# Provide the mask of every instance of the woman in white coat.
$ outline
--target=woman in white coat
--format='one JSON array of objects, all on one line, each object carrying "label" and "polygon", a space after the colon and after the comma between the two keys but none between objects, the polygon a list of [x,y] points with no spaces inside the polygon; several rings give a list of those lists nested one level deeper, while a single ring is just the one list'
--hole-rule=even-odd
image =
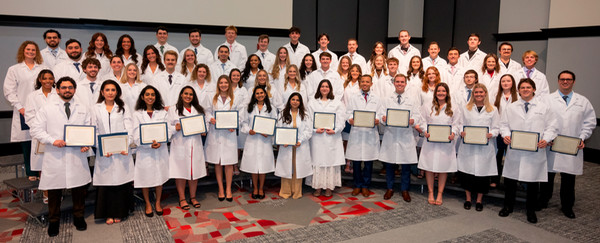
[{"label": "woman in white coat", "polygon": [[278,88],[280,97],[277,99],[282,102],[288,100],[291,95],[292,94],[297,92],[300,93],[305,100],[303,100],[306,104],[307,98],[306,85],[302,85],[298,73],[298,69],[296,65],[293,64],[288,67],[286,72],[285,79],[282,86]]},{"label": "woman in white coat", "polygon": [[[285,73],[287,68],[290,64],[290,60],[289,56],[288,51],[285,47],[280,47],[277,52],[277,57],[274,62],[272,67],[270,75],[271,75],[273,79],[273,83],[278,87],[282,85]],[[247,88],[249,87],[254,88],[251,86],[246,86]]]},{"label": "woman in white coat", "polygon": [[[189,85],[193,88],[200,104],[203,108],[207,108],[211,99],[213,98],[216,87],[215,82],[212,82],[212,78],[209,67],[205,64],[201,63],[196,65],[190,77],[190,81]],[[207,135],[202,137],[202,142],[205,146],[206,144]],[[204,118],[207,119],[207,117]],[[208,126],[207,129],[208,132]]]},{"label": "woman in white coat", "polygon": [[152,84],[156,76],[166,69],[160,57],[158,50],[153,45],[149,45],[144,48],[142,62],[140,68],[142,77],[140,78],[147,84]]},{"label": "woman in white coat", "polygon": [[[232,83],[232,87],[233,91],[235,97],[241,101],[240,105],[243,107],[249,103],[252,96],[247,92],[249,92],[244,86],[241,81],[242,73],[239,69],[233,68],[229,73],[229,77]],[[235,133],[237,134],[238,154],[238,160],[241,161],[243,155],[243,151],[247,135],[246,133],[240,133],[239,130]],[[240,173],[238,164],[234,164],[234,175],[239,175]],[[253,80],[254,83],[254,77]]]},{"label": "woman in white coat", "polygon": [[[217,80],[217,90],[213,97],[210,101],[210,105],[207,109],[207,116],[211,124],[209,130],[205,147],[206,155],[206,161],[215,165],[215,169],[216,177],[219,189],[218,194],[219,201],[226,200],[232,203],[233,197],[231,189],[233,174],[233,165],[237,164],[238,160],[238,154],[234,152],[238,147],[237,142],[236,129],[215,129],[216,121],[214,117],[214,112],[219,111],[239,111],[242,107],[242,100],[235,97],[231,81],[227,75],[221,75]],[[226,188],[223,187],[223,167],[225,167]]]},{"label": "woman in white coat", "polygon": [[258,71],[264,69],[263,65],[259,56],[255,54],[251,54],[248,58],[247,60],[241,76],[241,79],[244,87],[249,88],[253,88]]},{"label": "woman in white coat", "polygon": [[279,152],[277,158],[277,162],[275,170],[275,175],[281,177],[281,187],[279,195],[286,200],[290,196],[294,199],[302,198],[302,178],[312,175],[312,165],[310,153],[310,146],[308,142],[312,134],[312,120],[307,111],[304,105],[302,96],[298,93],[293,93],[288,100],[278,119],[277,127],[290,127],[298,129],[298,140],[295,146],[279,146]]},{"label": "woman in white coat", "polygon": [[37,173],[30,171],[30,161],[31,139],[29,132],[29,127],[25,125],[25,121],[24,116],[26,111],[25,106],[26,101],[29,94],[34,91],[35,80],[41,70],[45,69],[38,45],[32,41],[26,41],[21,44],[17,53],[17,63],[9,68],[5,77],[3,90],[5,98],[8,100],[13,108],[10,142],[20,142],[24,157],[24,162],[26,170],[26,174],[32,182],[37,179]]},{"label": "woman in white coat", "polygon": [[[186,137],[180,132],[182,128],[180,122],[180,118],[201,115],[206,116],[204,108],[200,105],[198,97],[194,89],[190,86],[184,86],[179,94],[179,97],[174,109],[169,109],[169,125],[175,127],[176,131],[171,140],[169,163],[169,178],[175,178],[176,186],[179,197],[179,206],[184,210],[190,210],[189,204],[192,204],[194,208],[200,208],[200,203],[196,200],[197,183],[197,179],[207,176],[202,138],[206,133]],[[185,192],[186,181],[189,187],[190,199],[189,203],[186,201]],[[205,119],[205,128],[208,127],[208,123]]]},{"label": "woman in white coat", "polygon": [[133,63],[138,66],[142,63],[142,57],[137,51],[135,47],[135,43],[132,37],[127,34],[123,34],[125,35],[120,36],[117,43],[117,47],[115,53],[116,56],[121,56],[125,66],[129,64]]},{"label": "woman in white coat", "polygon": [[460,180],[466,194],[466,200],[464,204],[464,209],[469,210],[472,204],[471,193],[476,193],[477,195],[475,207],[477,211],[483,211],[483,206],[482,201],[483,195],[489,191],[490,177],[498,175],[495,160],[495,138],[499,133],[499,115],[496,109],[489,103],[488,91],[485,85],[478,83],[473,88],[473,92],[466,106],[461,107],[462,124],[461,135],[463,138],[467,135],[463,128],[466,126],[481,126],[489,128],[486,135],[488,140],[488,145],[461,144],[459,148],[457,157]]},{"label": "woman in white coat", "polygon": [[341,186],[341,165],[345,165],[345,160],[343,144],[341,133],[344,128],[346,112],[345,107],[341,101],[334,99],[333,90],[330,80],[325,79],[320,82],[314,97],[316,99],[310,99],[308,106],[309,114],[314,117],[315,112],[335,113],[335,122],[334,129],[329,129],[321,128],[313,129],[313,134],[310,141],[311,152],[311,156],[313,164],[313,177],[306,180],[306,184],[313,187],[316,191],[312,194],[317,197],[321,195],[322,189],[326,190],[324,196],[331,197],[334,189]]},{"label": "woman in white coat", "polygon": [[[421,107],[421,123],[417,131],[423,131],[424,135],[423,144],[418,164],[418,168],[426,171],[426,177],[429,195],[428,200],[429,204],[441,205],[443,202],[442,197],[447,177],[447,173],[457,172],[457,165],[455,145],[455,138],[460,130],[460,114],[458,109],[452,107],[450,92],[448,85],[445,83],[440,83],[435,86],[434,93],[433,104],[423,104]],[[427,130],[429,124],[434,125],[447,125],[451,126],[451,133],[448,137],[451,143],[436,143],[426,141],[430,136]],[[434,198],[434,173],[438,173],[438,191],[437,198]]]},{"label": "woman in white coat", "polygon": [[[162,144],[155,141],[152,144],[142,145],[139,132],[141,124],[162,122],[168,122],[168,114],[164,107],[161,95],[157,89],[152,85],[148,85],[141,90],[135,107],[135,111],[133,115],[134,122],[133,131],[134,141],[137,146],[134,176],[134,188],[142,188],[142,191],[145,203],[145,213],[147,217],[153,217],[153,211],[149,196],[149,187],[155,187],[156,195],[155,210],[158,215],[162,215],[163,211],[160,202],[162,194],[162,186],[169,178],[169,153],[166,144]],[[167,134],[170,135],[174,129],[167,126]]]},{"label": "woman in white coat", "polygon": [[189,80],[193,71],[197,65],[197,57],[194,51],[190,49],[186,49],[183,53],[183,57],[180,57],[181,61],[180,65],[176,65],[176,72],[178,72],[182,74],[188,80]]},{"label": "woman in white coat", "polygon": [[122,92],[123,93],[122,98],[125,103],[126,107],[134,108],[138,99],[140,92],[147,84],[140,79],[140,75],[138,66],[132,63],[127,64],[120,80],[120,84]]},{"label": "woman in white coat", "polygon": [[[349,104],[350,97],[352,97],[356,94],[360,93],[359,80],[362,75],[362,68],[357,64],[351,65],[348,77],[345,81],[343,87],[344,85],[344,94],[342,98],[342,101],[347,108]],[[347,122],[345,122],[345,126],[342,132],[342,136],[344,149],[344,153],[346,151],[348,138],[352,126]],[[350,160],[346,160],[345,173],[353,173],[352,165]]]},{"label": "woman in white coat", "polygon": [[478,83],[484,84],[487,87],[489,87],[489,94],[496,94],[497,92],[496,88],[497,88],[500,78],[500,67],[497,55],[493,53],[489,53],[485,56],[478,78]]},{"label": "woman in white coat", "polygon": [[[517,89],[515,80],[511,74],[505,74],[500,77],[500,81],[496,89],[497,93],[490,92],[490,97],[495,99],[494,104],[500,116],[508,105],[518,100]],[[492,177],[490,187],[495,188],[500,182],[501,173],[503,166],[503,161],[507,146],[503,141],[503,136],[497,136],[496,143],[496,162],[498,174],[497,176]]]},{"label": "woman in white coat", "polygon": [[500,130],[506,145],[511,144],[511,131],[516,130],[539,133],[537,148],[537,152],[525,151],[512,149],[508,146],[502,174],[504,178],[505,190],[504,208],[499,212],[499,216],[505,217],[512,213],[516,195],[517,180],[527,184],[527,197],[526,201],[527,215],[527,220],[532,223],[537,223],[537,218],[535,212],[537,201],[539,186],[539,182],[546,182],[548,178],[547,175],[547,162],[546,151],[547,141],[551,141],[556,137],[558,126],[556,116],[545,102],[539,97],[535,97],[536,83],[530,79],[522,79],[518,85],[518,90],[521,98],[519,101],[512,103],[502,112],[500,124]]},{"label": "woman in white coat", "polygon": [[254,90],[254,94],[249,103],[241,112],[242,121],[241,124],[241,133],[248,134],[244,148],[244,152],[242,156],[240,169],[245,172],[252,174],[253,191],[251,195],[253,199],[265,199],[265,194],[263,190],[266,174],[275,171],[275,164],[272,143],[272,137],[264,134],[258,134],[252,129],[255,117],[257,116],[277,119],[277,110],[272,106],[268,97],[264,86],[257,86]]},{"label": "woman in white coat", "polygon": [[[96,159],[93,180],[93,184],[97,189],[94,218],[99,219],[106,218],[106,224],[118,223],[129,215],[129,210],[132,204],[132,194],[133,192],[131,183],[134,179],[134,161],[128,149],[116,154],[105,154],[96,153]],[[131,142],[133,137],[133,123],[130,108],[125,106],[124,102],[121,98],[122,92],[117,82],[113,80],[108,80],[102,83],[99,96],[98,101],[92,108],[92,122],[96,125],[97,131],[97,135],[103,135],[117,133],[124,133],[128,134],[128,141]]]}]

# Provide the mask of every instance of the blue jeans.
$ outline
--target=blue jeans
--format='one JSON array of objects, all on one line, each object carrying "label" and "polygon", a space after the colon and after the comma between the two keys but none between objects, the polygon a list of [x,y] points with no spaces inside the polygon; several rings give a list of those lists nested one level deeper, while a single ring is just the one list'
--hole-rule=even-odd
[{"label": "blue jeans", "polygon": [[[401,191],[408,191],[410,187],[410,179],[411,165],[409,164],[402,164],[401,167],[402,168],[401,175]],[[397,169],[399,165],[397,164],[388,163],[384,163],[386,172],[386,175],[387,189],[393,189],[393,186],[395,178],[395,172]]]},{"label": "blue jeans", "polygon": [[[373,165],[373,161],[358,161],[353,161],[353,172],[354,182],[355,188],[369,188],[371,183]],[[362,162],[365,164],[364,169],[362,167],[361,169]]]}]

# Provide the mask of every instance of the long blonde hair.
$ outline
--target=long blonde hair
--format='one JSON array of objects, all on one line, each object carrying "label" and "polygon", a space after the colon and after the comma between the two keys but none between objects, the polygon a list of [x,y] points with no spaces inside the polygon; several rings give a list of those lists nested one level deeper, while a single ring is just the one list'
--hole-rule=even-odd
[{"label": "long blonde hair", "polygon": [[[262,69],[257,72],[256,77],[255,84],[253,89],[258,86],[260,85],[257,79],[258,79],[258,75],[262,72],[264,72],[266,77],[266,83],[265,85],[267,93],[269,98],[272,98],[271,85],[269,81],[269,78],[268,73],[266,70]],[[286,81],[287,83],[287,80]]]},{"label": "long blonde hair", "polygon": [[387,71],[386,58],[385,56],[381,55],[376,55],[371,63],[371,76],[373,77],[376,73],[375,60],[376,62],[377,58],[381,57],[383,58],[382,71],[382,75],[388,75]]},{"label": "long blonde hair", "polygon": [[351,72],[353,68],[357,68],[358,72],[359,70],[359,75],[357,81],[357,82],[359,81],[361,76],[362,76],[362,70],[359,64],[354,64],[350,66],[348,76],[343,85],[345,89],[347,87],[352,80]]},{"label": "long blonde hair", "polygon": [[[301,82],[299,78],[298,71],[299,73],[298,68],[295,64],[292,64],[286,68],[285,79],[285,81],[283,87],[284,92],[287,88],[288,81],[289,77],[288,78],[288,73],[291,68],[293,68],[296,70],[297,74],[295,78],[296,84],[299,91],[301,87]],[[270,91],[269,92],[270,94]]]},{"label": "long blonde hair", "polygon": [[271,74],[273,78],[277,77],[278,79],[281,70],[280,69],[280,64],[279,53],[281,49],[285,50],[286,54],[286,58],[285,63],[286,69],[290,64],[289,57],[289,53],[287,49],[286,48],[282,46],[277,51],[275,61],[272,67],[272,71]]},{"label": "long blonde hair", "polygon": [[225,79],[228,83],[228,85],[227,96],[231,99],[230,104],[230,110],[233,105],[234,101],[234,94],[232,86],[232,82],[227,75],[221,75],[218,79],[216,87],[216,91],[212,102],[214,107],[215,106],[216,106],[218,99],[220,95],[219,82],[223,79]]},{"label": "long blonde hair", "polygon": [[485,108],[488,113],[492,112],[494,109],[490,102],[489,101],[489,94],[487,89],[485,85],[480,83],[476,83],[473,88],[472,87],[473,92],[471,92],[471,96],[468,103],[467,103],[466,107],[470,112],[475,104],[474,97],[474,93],[477,88],[481,88],[485,92],[484,105]]},{"label": "long blonde hair", "polygon": [[344,75],[343,74],[342,66],[341,64],[343,60],[347,60],[349,65],[348,68],[347,74],[349,74],[350,68],[352,65],[352,61],[349,56],[342,56],[339,62],[337,71],[340,76]]},{"label": "long blonde hair", "polygon": [[120,82],[124,84],[128,82],[127,72],[129,67],[133,65],[136,69],[136,78],[135,83],[140,83],[144,82],[140,79],[140,71],[138,66],[134,63],[130,63],[125,66],[125,69],[122,73],[120,80]]},{"label": "long blonde hair", "polygon": [[[195,52],[194,51],[190,49],[186,49],[183,54],[182,58],[181,67],[181,74],[184,74],[182,75],[187,76],[188,72],[186,58],[185,59],[186,54],[188,51],[192,52]],[[197,56],[193,53],[194,55],[194,70],[197,64]]]}]

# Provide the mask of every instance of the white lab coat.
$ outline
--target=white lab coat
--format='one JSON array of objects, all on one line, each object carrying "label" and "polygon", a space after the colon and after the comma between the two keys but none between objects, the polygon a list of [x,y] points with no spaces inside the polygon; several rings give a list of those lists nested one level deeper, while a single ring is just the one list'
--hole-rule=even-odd
[{"label": "white lab coat", "polygon": [[422,59],[423,66],[423,70],[428,70],[426,69],[432,66],[436,67],[441,74],[442,69],[446,68],[447,64],[446,60],[439,56],[435,59],[432,59],[431,56],[429,56]]},{"label": "white lab coat", "polygon": [[[108,57],[107,57],[104,52],[102,55],[94,52],[94,54],[92,57],[92,58],[96,58],[100,63],[101,65],[98,72],[97,77],[103,77],[107,75],[112,73],[112,69],[110,65],[110,61]],[[87,52],[84,52],[82,55],[84,59],[83,60],[87,59],[88,58],[86,55]]]},{"label": "white lab coat", "polygon": [[[165,107],[174,106],[177,102],[181,90],[184,86],[188,84],[187,80],[181,73],[175,72],[171,74],[165,71],[157,75],[153,80],[152,85],[157,88],[161,95]],[[170,85],[169,81],[169,75],[172,75],[172,82]]]},{"label": "white lab coat", "polygon": [[140,67],[143,60],[143,56],[138,53],[135,53],[136,57],[137,63],[133,61],[133,55],[129,55],[128,59],[127,57],[126,59],[124,55],[121,56],[123,60],[124,64],[124,67],[131,63],[135,63],[138,67],[138,68]]},{"label": "white lab coat", "polygon": [[218,50],[220,46],[227,46],[229,49],[229,59],[234,65],[236,67],[241,70],[245,67],[245,64],[248,58],[248,55],[245,46],[235,40],[234,41],[231,45],[227,41],[217,46],[214,53],[214,59],[218,61]]},{"label": "white lab coat", "polygon": [[[267,92],[271,94],[269,98],[272,106],[279,110],[283,109],[286,103],[283,103],[285,102],[280,99],[282,99],[282,95],[281,94],[278,86],[271,84],[271,88]],[[252,88],[247,90],[247,95],[245,96],[246,100],[243,101],[246,101],[242,104],[245,106],[248,104],[251,99],[253,95],[254,87]]]},{"label": "white lab coat", "polygon": [[[208,80],[205,80],[204,84],[201,88],[197,81],[186,82],[184,86],[183,87],[189,85],[193,87],[199,100],[199,102],[203,102],[203,100],[207,102],[206,104],[208,104],[210,99],[211,101],[216,91],[216,83]],[[204,107],[205,104],[201,103],[202,106]]]},{"label": "white lab coat", "polygon": [[19,109],[24,108],[27,100],[27,96],[34,91],[36,79],[40,71],[47,68],[46,66],[37,64],[31,69],[23,62],[10,66],[9,68],[4,81],[3,93],[5,97],[13,108],[10,142],[16,142],[29,141],[31,138],[28,130],[21,130],[21,121]]},{"label": "white lab coat", "polygon": [[188,48],[189,49],[193,51],[196,50],[196,59],[198,63],[199,64],[203,64],[210,65],[215,60],[211,51],[205,47],[201,44],[199,44],[197,48],[191,45],[183,49],[179,54],[178,63],[180,63],[183,61],[185,52]]},{"label": "white lab coat", "polygon": [[[113,186],[125,184],[134,180],[134,164],[130,149],[127,149],[128,154],[124,155],[116,153],[109,157],[104,156],[97,151],[93,179],[93,186]],[[115,104],[110,113],[107,112],[105,102],[93,104],[92,115],[93,113],[93,122],[96,126],[98,135],[127,132],[129,145],[133,142],[133,120],[131,115],[132,109],[126,106],[124,111],[119,112],[119,106]]]},{"label": "white lab coat", "polygon": [[361,91],[359,85],[359,81],[357,81],[353,84],[352,82],[349,82],[347,86],[344,89],[344,94],[342,98],[342,101],[347,108],[348,106],[350,101],[349,101],[351,96],[352,97],[356,94],[360,93]]},{"label": "white lab coat", "polygon": [[248,114],[247,106],[244,106],[241,110],[241,128],[240,133],[247,134],[244,147],[244,151],[241,162],[240,170],[250,173],[266,174],[275,171],[275,165],[272,136],[265,137],[260,134],[248,135],[253,126],[255,116],[269,117],[270,118],[277,119],[277,110],[273,105],[270,112],[267,111],[267,107],[265,104],[260,111],[257,105],[255,105],[252,112]]},{"label": "white lab coat", "polygon": [[69,119],[65,112],[64,102],[61,98],[56,99],[52,98],[50,102],[43,106],[36,115],[32,131],[32,136],[46,145],[42,164],[42,168],[39,186],[39,190],[67,189],[82,186],[91,182],[91,177],[86,153],[81,153],[81,147],[63,147],[61,148],[53,146],[54,141],[64,139],[64,125],[91,125],[91,113],[89,107],[75,98],[70,101],[70,106],[71,114]]},{"label": "white lab coat", "polygon": [[[394,95],[389,96],[383,100],[383,104],[380,108],[380,114],[387,115],[387,109],[402,109],[410,111],[410,119],[414,119],[414,124],[406,128],[386,126],[382,141],[381,147],[379,153],[379,160],[384,162],[396,164],[416,164],[418,161],[416,147],[417,144],[413,132],[414,126],[420,124],[420,106],[414,96],[410,93],[404,92],[401,97],[401,103],[398,105],[398,94],[393,92]],[[386,124],[383,120],[381,124]]]},{"label": "white lab coat", "polygon": [[130,109],[135,109],[136,103],[139,97],[140,93],[143,88],[147,86],[147,84],[143,82],[137,83],[137,82],[132,85],[128,83],[119,83],[122,93],[121,97],[127,107],[130,107]]},{"label": "white lab coat", "polygon": [[305,82],[303,82],[303,85],[306,85],[306,89],[308,97],[308,100],[313,99],[317,91],[319,83],[324,79],[328,79],[331,82],[332,88],[331,92],[333,92],[335,100],[341,101],[343,97],[344,92],[343,81],[339,74],[336,70],[330,68],[326,71],[321,70],[323,69],[318,69],[310,74]]},{"label": "white lab coat", "polygon": [[[540,135],[540,140],[551,141],[555,138],[558,127],[556,116],[547,104],[539,97],[534,97],[529,103],[529,111],[525,114],[524,105],[524,101],[521,99],[507,106],[507,108],[501,113],[500,129],[502,137],[511,136],[511,130],[517,130],[533,132],[538,132]],[[507,178],[528,182],[547,182],[547,161],[546,152],[547,148],[539,148],[537,152],[524,151],[511,149],[509,144],[507,150],[502,175]]]},{"label": "white lab coat", "polygon": [[69,59],[66,52],[62,49],[59,47],[57,47],[57,53],[55,57],[51,52],[51,48],[47,46],[47,47],[41,50],[40,51],[41,54],[43,59],[43,65],[47,66],[47,67],[52,69],[55,65],[63,61],[65,61]]},{"label": "white lab coat", "polygon": [[302,61],[303,57],[307,54],[310,54],[310,51],[308,47],[303,44],[299,42],[295,52],[290,43],[288,43],[283,46],[287,49],[289,57],[290,63],[290,64],[294,64],[299,67],[301,66]]},{"label": "white lab coat", "polygon": [[[58,99],[58,97],[55,89],[53,88],[51,92],[46,97],[40,88],[28,95],[27,100],[25,104],[25,122],[31,127],[33,126],[37,112],[47,103],[52,99]],[[30,167],[32,171],[41,171],[43,158],[43,153],[37,154],[36,149],[39,143],[38,139],[32,139],[32,143],[30,157]]]},{"label": "white lab coat", "polygon": [[273,64],[274,64],[276,58],[275,54],[272,53],[268,50],[267,49],[264,53],[264,57],[262,56],[263,52],[259,50],[258,50],[253,54],[256,54],[260,59],[264,69],[269,73],[271,73]]},{"label": "white lab coat", "polygon": [[500,67],[500,76],[501,76],[508,73],[509,75],[510,73],[513,77],[513,78],[517,76],[522,68],[521,64],[516,61],[512,59],[510,59],[508,66],[507,68],[500,59],[498,60]]},{"label": "white lab coat", "polygon": [[355,52],[355,54],[354,52],[351,57],[350,53],[348,53],[344,54],[338,61],[341,61],[341,59],[343,56],[347,56],[351,58],[351,64],[358,64],[361,68],[361,69],[364,73],[365,71],[368,67],[366,61],[366,59],[361,55]]},{"label": "white lab coat", "polygon": [[486,71],[482,73],[481,74],[481,70],[479,70],[479,76],[478,83],[480,83],[485,85],[488,91],[488,93],[497,93],[497,88],[498,90],[501,75],[497,72],[495,70],[491,77]]},{"label": "white lab coat", "polygon": [[435,114],[435,110],[432,111],[432,103],[421,105],[421,121],[420,128],[426,133],[429,124],[440,125],[451,125],[452,129],[451,131],[455,134],[455,140],[453,140],[449,143],[440,143],[428,142],[427,138],[423,138],[423,143],[417,168],[428,171],[438,173],[457,172],[457,164],[455,143],[460,134],[461,118],[460,110],[452,107],[453,115],[450,117],[445,113],[446,105],[442,106],[438,115]]},{"label": "white lab coat", "polygon": [[[210,124],[205,146],[206,160],[208,163],[224,165],[232,165],[237,164],[238,160],[237,149],[238,149],[236,131],[231,132],[227,129],[219,130],[216,129],[214,124]],[[238,111],[238,120],[241,116],[239,114],[239,110],[243,108],[243,98],[237,97],[234,94],[234,99],[232,105],[230,106],[232,99],[228,96],[224,103],[219,95],[215,104],[212,99],[209,100],[210,104],[207,110],[207,115],[206,119],[214,118],[214,111]]]},{"label": "white lab coat", "polygon": [[[339,66],[338,58],[337,54],[336,54],[328,49],[324,51],[331,54],[332,56],[330,66],[331,69],[337,70],[338,64]],[[320,69],[321,67],[320,59],[320,55],[323,51],[319,48],[314,52],[312,54],[314,58],[314,60],[317,60],[316,65],[317,63],[317,68]]]},{"label": "white lab coat", "polygon": [[229,60],[224,63],[225,64],[224,68],[221,64],[223,64],[221,61],[217,60],[216,61],[209,65],[209,67],[211,75],[212,82],[217,83],[218,79],[221,75],[229,75],[231,70],[237,67],[235,65],[232,61]]},{"label": "white lab coat", "polygon": [[482,109],[480,113],[474,105],[470,111],[465,106],[461,106],[462,125],[460,130],[464,132],[464,126],[484,126],[489,128],[489,133],[492,133],[492,138],[488,139],[488,145],[483,145],[461,144],[459,148],[457,157],[458,163],[458,170],[471,175],[480,176],[493,176],[498,174],[496,162],[496,138],[499,133],[499,125],[500,117],[495,107],[492,112],[487,112],[485,106]]},{"label": "white lab coat", "polygon": [[[289,98],[293,93],[299,93],[302,97],[304,104],[308,104],[308,102],[309,98],[306,89],[306,84],[301,82],[299,90],[297,85],[296,84],[296,88],[292,88],[289,84],[284,85],[287,87],[283,87],[283,85],[278,87],[279,95],[278,101],[281,103],[279,109],[282,110]],[[314,94],[312,98],[314,99]]]},{"label": "white lab coat", "polygon": [[469,57],[468,51],[463,52],[460,56],[457,65],[462,67],[465,71],[472,69],[476,71],[481,70],[486,53],[482,51],[478,48],[475,52],[473,56],[470,58]]},{"label": "white lab coat", "polygon": [[[593,107],[587,98],[577,93],[574,93],[567,107],[558,90],[547,97],[547,101],[557,119],[558,125],[558,134],[567,136],[578,137],[584,140],[588,139],[591,135],[596,126],[596,115]],[[553,152],[548,149],[547,157],[548,161],[548,170],[551,172],[562,172],[575,175],[581,175],[583,172],[583,152],[581,149],[576,156],[569,155]]]},{"label": "white lab coat", "polygon": [[[313,174],[311,154],[309,139],[312,137],[312,128],[313,124],[311,116],[307,113],[303,121],[299,113],[296,116],[296,123],[298,131],[298,142],[301,142],[300,146],[296,148],[296,165],[295,170],[297,179],[304,178]],[[279,149],[275,171],[275,175],[279,177],[291,179],[293,174],[292,169],[292,150],[293,146],[279,146]],[[281,113],[277,125],[279,127],[293,127],[293,121],[288,124],[281,121]]]},{"label": "white lab coat", "polygon": [[160,46],[161,46],[158,42],[154,44],[154,45],[158,51],[158,53],[157,53],[161,60],[164,60],[164,53],[168,51],[168,50],[172,50],[176,52],[176,53],[180,53],[179,52],[177,48],[173,46],[168,43],[165,43],[164,46],[162,53],[161,50]]},{"label": "white lab coat", "polygon": [[[169,160],[169,177],[180,179],[195,180],[206,176],[207,174],[205,162],[205,154],[201,135],[197,135],[184,137],[181,130],[175,132],[172,137],[171,142]],[[175,106],[168,110],[170,127],[175,127],[180,121],[179,119],[182,117],[199,115],[199,113],[193,106],[190,113],[185,107],[183,110],[183,116],[181,116]],[[205,117],[205,127],[208,128],[209,122]]]},{"label": "white lab coat", "polygon": [[[81,101],[87,102],[86,105],[90,107],[94,107],[92,106],[97,102],[99,95],[101,91],[100,89],[103,81],[102,81],[98,79],[93,82],[93,84],[86,78],[83,79],[78,81],[77,84],[77,92],[75,92],[75,96],[79,97]],[[92,93],[90,86],[93,86],[94,92]]]},{"label": "white lab coat", "polygon": [[[248,104],[250,100],[249,94],[247,89],[243,87],[238,87],[237,85],[234,91],[234,95],[236,98],[241,100],[240,107],[240,109],[246,109]],[[246,138],[248,134],[239,132],[237,137],[237,141],[238,149],[244,149],[245,141],[246,143]],[[210,98],[212,101],[212,96]],[[273,103],[270,104],[273,105]],[[213,95],[215,94],[210,94]]]},{"label": "white lab coat", "polygon": [[249,71],[250,72],[248,78],[244,81],[243,86],[244,88],[249,89],[253,89],[255,87],[255,83],[256,75],[257,74],[259,70],[258,69],[256,73],[251,73],[253,72]]},{"label": "white lab coat", "polygon": [[[149,64],[146,69],[145,69],[143,73],[140,73],[141,75],[140,79],[145,83],[150,85],[151,84],[153,83],[155,77],[159,75],[161,73],[165,71],[161,70],[160,69],[158,65],[154,71],[153,73],[151,69]],[[141,66],[140,69],[141,71]]]},{"label": "white lab coat", "polygon": [[441,81],[446,83],[452,91],[453,90],[464,85],[464,74],[467,70],[461,67],[457,64],[455,66],[455,70],[453,74],[452,71],[452,67],[448,64],[446,67],[439,69]]},{"label": "white lab coat", "polygon": [[154,110],[151,118],[145,109],[134,111],[133,116],[134,125],[133,128],[133,136],[134,141],[137,146],[134,179],[134,188],[146,188],[160,186],[169,180],[169,152],[166,143],[161,143],[161,146],[157,149],[151,148],[151,144],[143,145],[141,144],[140,133],[140,124],[163,122],[167,122],[167,134],[170,139],[175,128],[168,124],[168,112],[165,110]]},{"label": "white lab coat", "polygon": [[381,75],[373,74],[373,84],[372,89],[378,97],[380,97],[382,100],[388,97],[394,93],[395,89],[394,85],[393,84],[393,79],[394,78],[389,75],[383,75],[383,71]]},{"label": "white lab coat", "polygon": [[421,56],[421,54],[419,50],[412,45],[410,43],[408,49],[406,52],[402,52],[400,44],[388,52],[388,58],[392,57],[396,57],[399,61],[397,73],[405,73],[408,71],[410,63],[410,59],[415,56]]},{"label": "white lab coat", "polygon": [[345,158],[342,137],[341,133],[344,128],[346,119],[346,109],[341,101],[333,100],[322,101],[321,99],[313,99],[308,102],[309,113],[314,119],[314,112],[321,112],[334,113],[336,114],[335,123],[335,134],[330,135],[325,132],[320,134],[316,133],[316,129],[312,129],[313,133],[310,140],[311,154],[312,161],[314,166],[323,167],[328,167],[341,165],[345,164]]},{"label": "white lab coat", "polygon": [[[72,78],[73,80],[78,81],[84,79],[86,76],[85,72],[83,72],[82,62],[85,58],[80,58],[80,60],[73,61],[72,59],[68,59],[64,61],[57,63],[52,69],[56,81],[63,77],[67,76]],[[79,67],[79,71],[77,71],[76,66],[75,68],[74,63],[80,63]]]},{"label": "white lab coat", "polygon": [[[538,97],[542,98],[542,97],[550,94],[549,92],[549,88],[547,79],[545,74],[534,68],[534,71],[530,74],[530,78],[533,80],[536,85],[536,89],[535,93]],[[520,80],[527,77],[526,73],[522,67],[519,71],[517,76],[514,77],[515,79],[516,84],[518,85]]]},{"label": "white lab coat", "polygon": [[[355,161],[370,161],[377,160],[379,157],[380,144],[378,127],[376,124],[373,128],[361,127],[357,127],[353,126],[350,132],[347,145],[346,154],[347,159]],[[381,111],[380,107],[382,102],[371,90],[368,94],[367,102],[365,100],[361,90],[350,98],[347,108],[347,119],[353,118],[353,112],[357,110],[377,112]],[[376,114],[376,119],[381,119],[382,113]]]}]

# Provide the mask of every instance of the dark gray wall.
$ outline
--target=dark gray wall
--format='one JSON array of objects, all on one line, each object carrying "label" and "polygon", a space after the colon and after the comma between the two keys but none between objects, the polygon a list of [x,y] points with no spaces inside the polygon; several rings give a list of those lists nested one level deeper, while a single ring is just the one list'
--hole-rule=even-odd
[{"label": "dark gray wall", "polygon": [[440,56],[446,60],[447,52],[453,45],[454,13],[455,0],[426,0],[424,3],[423,39],[422,57],[428,56],[427,50],[428,48],[428,44],[432,41],[438,42],[440,49]]},{"label": "dark gray wall", "polygon": [[311,51],[315,49],[314,43],[317,33],[316,25],[317,21],[317,0],[293,0],[293,25],[300,28],[302,33],[301,32],[300,42],[308,46]]}]

